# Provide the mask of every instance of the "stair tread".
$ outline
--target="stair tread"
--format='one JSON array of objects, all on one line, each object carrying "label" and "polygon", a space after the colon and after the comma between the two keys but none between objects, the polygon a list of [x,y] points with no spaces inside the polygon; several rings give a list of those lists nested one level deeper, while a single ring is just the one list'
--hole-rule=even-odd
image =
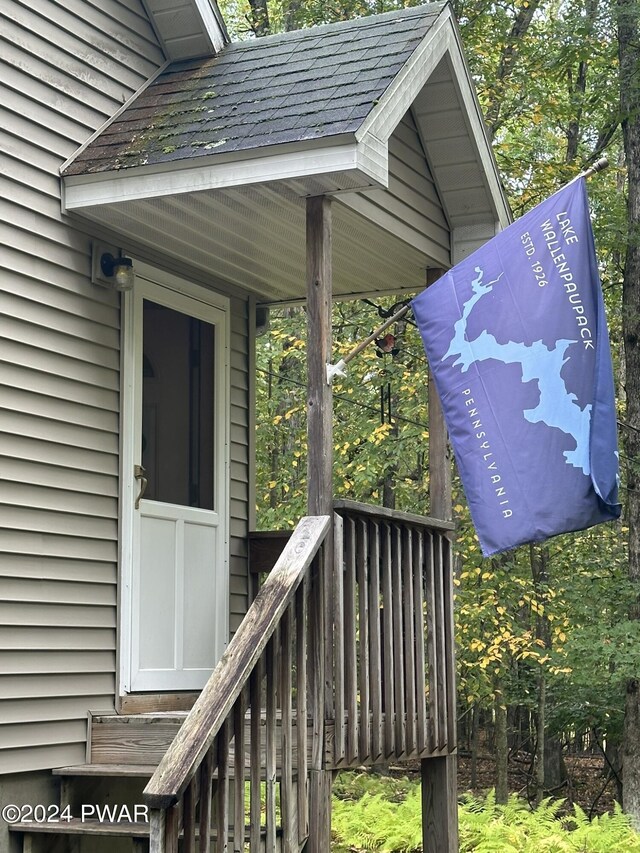
[{"label": "stair tread", "polygon": [[[148,822],[133,822],[129,821],[107,822],[75,818],[58,822],[17,822],[9,825],[9,831],[17,833],[62,834],[67,835],[91,835],[137,837],[148,837],[150,825]],[[282,829],[279,825],[276,829],[276,836],[282,836]],[[250,834],[250,827],[245,826],[245,832],[247,839]],[[211,839],[215,839],[217,835],[216,831],[211,829]],[[265,835],[265,830],[262,826],[260,830],[261,835]],[[196,836],[199,836],[199,828],[196,826]]]},{"label": "stair tread", "polygon": [[142,764],[124,764],[92,763],[90,764],[75,765],[56,768],[52,770],[53,775],[64,776],[91,776],[104,777],[108,776],[129,777],[150,777],[155,772],[157,765],[153,764],[144,765]]},{"label": "stair tread", "polygon": [[73,818],[69,820],[62,820],[58,822],[17,822],[10,825],[9,829],[13,832],[51,834],[65,834],[72,835],[87,834],[111,836],[126,836],[147,837],[149,833],[149,822],[134,822],[124,821],[112,823],[95,820],[83,820],[79,818]]}]

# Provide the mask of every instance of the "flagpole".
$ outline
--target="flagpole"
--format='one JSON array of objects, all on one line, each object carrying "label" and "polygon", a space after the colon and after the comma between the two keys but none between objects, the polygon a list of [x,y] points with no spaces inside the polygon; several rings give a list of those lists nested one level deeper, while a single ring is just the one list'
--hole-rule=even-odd
[{"label": "flagpole", "polygon": [[[331,385],[335,376],[346,376],[345,367],[384,331],[391,325],[404,317],[410,311],[410,305],[407,304],[401,309],[389,318],[346,355],[335,364],[327,364],[327,384]],[[575,177],[570,183],[581,178],[589,178],[596,174],[601,172],[608,168],[609,164],[607,157],[603,157],[599,159],[590,167],[584,170]]]},{"label": "flagpole", "polygon": [[609,162],[606,157],[602,157],[597,161],[589,168],[585,170],[578,175],[576,179],[583,177],[588,178],[595,174],[605,170],[609,166]]},{"label": "flagpole", "polygon": [[391,325],[404,317],[410,309],[410,305],[407,304],[397,312],[390,317],[352,350],[334,365],[327,363],[327,381],[330,385],[333,379],[336,375],[341,376],[345,376],[345,369],[348,363],[358,355],[384,331]]}]

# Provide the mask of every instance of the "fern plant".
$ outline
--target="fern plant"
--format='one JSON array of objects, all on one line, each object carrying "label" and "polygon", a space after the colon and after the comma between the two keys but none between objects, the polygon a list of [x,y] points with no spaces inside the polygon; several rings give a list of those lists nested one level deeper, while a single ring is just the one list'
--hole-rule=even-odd
[{"label": "fern plant", "polygon": [[[533,812],[526,803],[513,794],[505,805],[497,805],[492,791],[483,799],[464,797],[459,807],[460,853],[640,853],[640,835],[633,830],[629,820],[617,806],[613,814],[606,814],[590,821],[582,809],[576,806],[570,816],[560,814],[563,804],[561,800],[545,799]],[[332,830],[335,853],[374,851],[381,853],[417,853],[422,850],[421,802],[419,783],[364,774],[343,774],[336,787],[333,810]]]}]

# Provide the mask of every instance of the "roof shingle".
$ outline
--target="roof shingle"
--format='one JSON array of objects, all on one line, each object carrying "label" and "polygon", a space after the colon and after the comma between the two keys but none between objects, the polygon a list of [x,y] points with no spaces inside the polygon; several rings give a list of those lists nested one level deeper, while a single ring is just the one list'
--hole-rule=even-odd
[{"label": "roof shingle", "polygon": [[172,64],[123,111],[122,113],[67,166],[64,175],[95,173],[194,158],[208,154],[252,149],[287,142],[295,142],[355,132],[434,23],[445,4],[436,2],[385,14],[227,45],[216,57]]}]

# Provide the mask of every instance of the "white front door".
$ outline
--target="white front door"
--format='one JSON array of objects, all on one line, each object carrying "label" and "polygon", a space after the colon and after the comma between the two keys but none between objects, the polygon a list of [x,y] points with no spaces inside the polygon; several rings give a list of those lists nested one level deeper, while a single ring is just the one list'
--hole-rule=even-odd
[{"label": "white front door", "polygon": [[228,637],[228,479],[227,312],[219,297],[171,278],[159,284],[151,273],[148,278],[138,275],[133,293],[127,294],[125,312],[125,390],[123,428],[129,445],[123,456],[123,507],[130,519],[125,531],[131,545],[123,550],[124,607],[124,649],[128,660],[122,670],[124,691],[168,691],[191,690],[203,687],[225,648]]}]

